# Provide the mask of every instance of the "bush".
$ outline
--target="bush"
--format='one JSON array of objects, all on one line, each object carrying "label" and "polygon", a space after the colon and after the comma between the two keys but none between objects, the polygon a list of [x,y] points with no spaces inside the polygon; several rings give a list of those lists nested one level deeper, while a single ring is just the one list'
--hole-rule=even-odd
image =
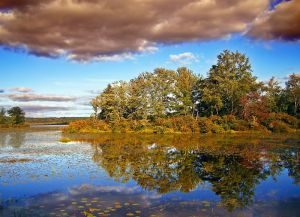
[{"label": "bush", "polygon": [[223,121],[222,126],[226,131],[233,130],[236,122],[236,117],[233,115],[226,115],[222,117]]},{"label": "bush", "polygon": [[273,132],[278,133],[287,133],[292,131],[290,127],[285,123],[281,121],[273,121],[269,124],[268,128]]},{"label": "bush", "polygon": [[173,128],[176,131],[189,133],[192,132],[199,132],[198,122],[194,117],[190,116],[178,116],[180,117],[176,117],[172,118]]},{"label": "bush", "polygon": [[194,117],[190,116],[177,116],[179,117],[165,118],[158,118],[152,123],[154,127],[162,127],[164,130],[164,132],[177,132],[190,133],[199,132],[198,122]]},{"label": "bush", "polygon": [[149,128],[149,124],[147,120],[132,120],[132,124],[131,129],[135,131],[142,131],[146,129],[148,126]]},{"label": "bush", "polygon": [[209,118],[214,124],[218,125],[222,125],[224,122],[223,118],[219,116],[215,115],[211,116]]},{"label": "bush", "polygon": [[232,125],[232,128],[230,129],[237,131],[245,131],[249,129],[249,125],[247,121],[243,120],[235,120]]},{"label": "bush", "polygon": [[260,123],[257,118],[253,116],[252,120],[242,120],[232,115],[227,115],[222,117],[216,116],[206,117],[202,117],[198,119],[192,116],[181,116],[165,118],[157,118],[152,121],[144,120],[139,120],[125,119],[114,121],[109,124],[105,121],[92,118],[83,120],[74,121],[70,123],[68,127],[64,129],[64,132],[71,133],[87,133],[110,132],[132,132],[155,133],[163,134],[164,133],[179,133],[177,132],[186,133],[222,133],[225,131],[244,131],[249,130],[266,131],[270,130],[274,132],[293,132],[292,128],[297,128],[299,123],[297,118],[288,115],[283,113],[271,113],[264,121]]},{"label": "bush", "polygon": [[288,125],[288,127],[296,129],[299,128],[299,120],[295,117],[289,115],[285,113],[270,113],[266,119],[262,122],[263,125],[269,128],[270,124],[275,121],[283,122],[284,123]]},{"label": "bush", "polygon": [[71,122],[68,127],[64,128],[63,131],[67,133],[94,133],[99,132],[110,131],[110,128],[106,122],[99,120],[91,118],[92,119],[83,120],[79,120]]},{"label": "bush", "polygon": [[214,128],[214,123],[209,119],[204,117],[202,118],[200,118],[199,123],[199,127],[200,133],[211,133],[213,126]]},{"label": "bush", "polygon": [[164,134],[165,132],[165,128],[161,126],[155,126],[154,129],[154,133],[160,134]]},{"label": "bush", "polygon": [[222,126],[214,124],[212,127],[211,132],[214,133],[223,133],[225,131]]}]

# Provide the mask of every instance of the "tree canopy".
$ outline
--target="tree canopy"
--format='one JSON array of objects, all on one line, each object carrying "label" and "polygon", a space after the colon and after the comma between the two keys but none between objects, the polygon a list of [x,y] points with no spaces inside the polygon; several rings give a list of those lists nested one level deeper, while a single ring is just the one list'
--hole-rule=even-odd
[{"label": "tree canopy", "polygon": [[217,63],[211,67],[206,78],[196,74],[186,67],[182,67],[175,70],[170,70],[162,68],[158,68],[151,72],[145,72],[128,82],[120,81],[109,84],[91,103],[94,108],[96,117],[112,122],[119,121],[124,119],[139,120],[153,120],[160,118],[179,116],[193,116],[197,118],[198,116],[225,115],[234,115],[246,119],[253,116],[260,116],[264,113],[273,112],[285,112],[291,115],[299,116],[300,92],[300,79],[299,75],[295,74],[290,75],[285,88],[281,87],[278,82],[273,76],[269,81],[265,83],[257,81],[257,79],[252,73],[252,69],[249,58],[244,54],[225,50],[217,56]]}]

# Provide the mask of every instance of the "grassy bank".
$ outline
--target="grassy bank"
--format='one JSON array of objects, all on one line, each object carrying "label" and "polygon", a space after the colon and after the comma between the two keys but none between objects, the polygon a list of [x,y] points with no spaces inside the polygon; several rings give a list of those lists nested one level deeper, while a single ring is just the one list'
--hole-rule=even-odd
[{"label": "grassy bank", "polygon": [[259,131],[262,132],[287,133],[296,132],[299,128],[299,120],[296,118],[283,113],[271,113],[263,120],[259,120],[255,118],[248,120],[244,120],[232,115],[220,116],[200,117],[196,118],[191,116],[181,116],[165,118],[158,118],[154,120],[138,120],[124,119],[112,122],[107,122],[93,118],[71,122],[68,127],[64,128],[62,132],[69,133],[97,133],[110,132],[133,133],[152,133],[161,134],[184,133],[198,133],[203,134],[224,133],[247,132]]}]

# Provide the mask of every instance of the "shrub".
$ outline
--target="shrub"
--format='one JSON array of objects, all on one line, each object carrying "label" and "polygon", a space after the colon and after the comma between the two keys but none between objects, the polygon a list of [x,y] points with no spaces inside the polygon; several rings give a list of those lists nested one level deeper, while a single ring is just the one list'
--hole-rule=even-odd
[{"label": "shrub", "polygon": [[281,121],[272,121],[269,125],[269,127],[268,127],[272,132],[279,133],[287,133],[292,131],[290,127],[285,123]]},{"label": "shrub", "polygon": [[218,125],[222,125],[224,122],[222,118],[222,117],[215,115],[211,116],[209,118],[214,124]]},{"label": "shrub", "polygon": [[212,121],[210,119],[203,117],[205,118],[200,118],[199,123],[199,127],[200,133],[210,133],[214,125]]},{"label": "shrub", "polygon": [[142,131],[146,129],[148,126],[149,128],[149,124],[147,120],[132,120],[131,123],[132,121],[131,129],[135,131]]},{"label": "shrub", "polygon": [[71,142],[71,139],[66,137],[64,137],[59,140],[59,141],[63,143],[66,143]]},{"label": "shrub", "polygon": [[165,128],[161,126],[155,126],[154,129],[154,133],[160,134],[164,134],[165,132]]},{"label": "shrub", "polygon": [[275,121],[279,121],[284,123],[288,125],[291,128],[295,128],[295,129],[299,128],[299,120],[295,117],[289,115],[285,113],[270,113],[266,119],[262,122],[263,125],[269,128],[270,124]]},{"label": "shrub", "polygon": [[222,126],[226,131],[234,129],[234,127],[236,123],[236,117],[233,115],[226,115],[222,117],[223,121],[222,122]]},{"label": "shrub", "polygon": [[245,131],[249,129],[249,125],[247,121],[243,120],[237,120],[239,119],[235,120],[232,124],[231,129],[237,131]]},{"label": "shrub", "polygon": [[186,132],[199,132],[198,122],[194,117],[190,116],[178,116],[180,117],[176,117],[172,118],[173,128],[175,131]]},{"label": "shrub", "polygon": [[64,132],[69,133],[92,133],[105,131],[109,131],[110,129],[107,123],[103,121],[91,118],[92,119],[83,120],[79,120],[71,122],[70,122],[69,126],[63,129]]},{"label": "shrub", "polygon": [[194,117],[190,116],[177,116],[179,117],[165,118],[158,118],[152,123],[154,127],[158,127],[156,126],[163,127],[164,131],[173,132],[179,132],[188,133],[195,132],[199,132],[198,122]]},{"label": "shrub", "polygon": [[222,126],[214,124],[213,125],[211,129],[211,132],[214,133],[223,133],[225,131]]}]

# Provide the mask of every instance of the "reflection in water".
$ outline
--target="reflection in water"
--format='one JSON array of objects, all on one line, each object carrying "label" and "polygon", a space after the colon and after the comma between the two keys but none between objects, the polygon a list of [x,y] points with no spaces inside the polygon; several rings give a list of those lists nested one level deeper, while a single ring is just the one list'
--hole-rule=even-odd
[{"label": "reflection in water", "polygon": [[125,182],[131,179],[135,180],[143,189],[150,191],[155,190],[159,193],[166,193],[176,191],[189,192],[195,189],[200,185],[207,183],[211,184],[211,188],[221,199],[222,205],[231,211],[237,208],[242,208],[252,203],[255,189],[258,184],[270,176],[277,177],[285,168],[295,183],[299,183],[300,168],[299,147],[288,147],[282,148],[288,144],[275,143],[253,140],[248,140],[245,145],[243,139],[239,141],[235,139],[231,139],[215,144],[216,140],[209,138],[203,141],[199,138],[189,138],[175,137],[162,143],[158,143],[154,142],[145,144],[145,140],[133,139],[125,136],[118,139],[114,137],[110,139],[103,137],[93,140],[95,152],[92,159],[100,166],[105,169],[109,176],[114,178],[119,181]]},{"label": "reflection in water", "polygon": [[[10,138],[11,132],[0,138],[0,156],[26,155],[35,160],[27,163],[0,163],[0,199],[4,195],[4,200],[0,202],[0,216],[123,216],[284,216],[297,216],[300,212],[300,156],[299,135],[284,136],[278,135],[263,137],[257,135],[249,136],[229,136],[207,137],[180,135],[167,136],[103,134],[98,136],[75,136],[70,138],[74,142],[64,143],[59,143],[59,133],[23,133],[23,137],[17,134],[14,143]],[[22,195],[23,189],[29,189],[30,193],[26,196]],[[10,199],[7,195],[18,195]],[[11,150],[6,147],[16,147]]]},{"label": "reflection in water", "polygon": [[23,145],[25,140],[26,134],[25,132],[10,132],[8,133],[0,133],[0,147],[3,146],[1,147],[9,146],[14,148],[18,148],[22,146]]}]

